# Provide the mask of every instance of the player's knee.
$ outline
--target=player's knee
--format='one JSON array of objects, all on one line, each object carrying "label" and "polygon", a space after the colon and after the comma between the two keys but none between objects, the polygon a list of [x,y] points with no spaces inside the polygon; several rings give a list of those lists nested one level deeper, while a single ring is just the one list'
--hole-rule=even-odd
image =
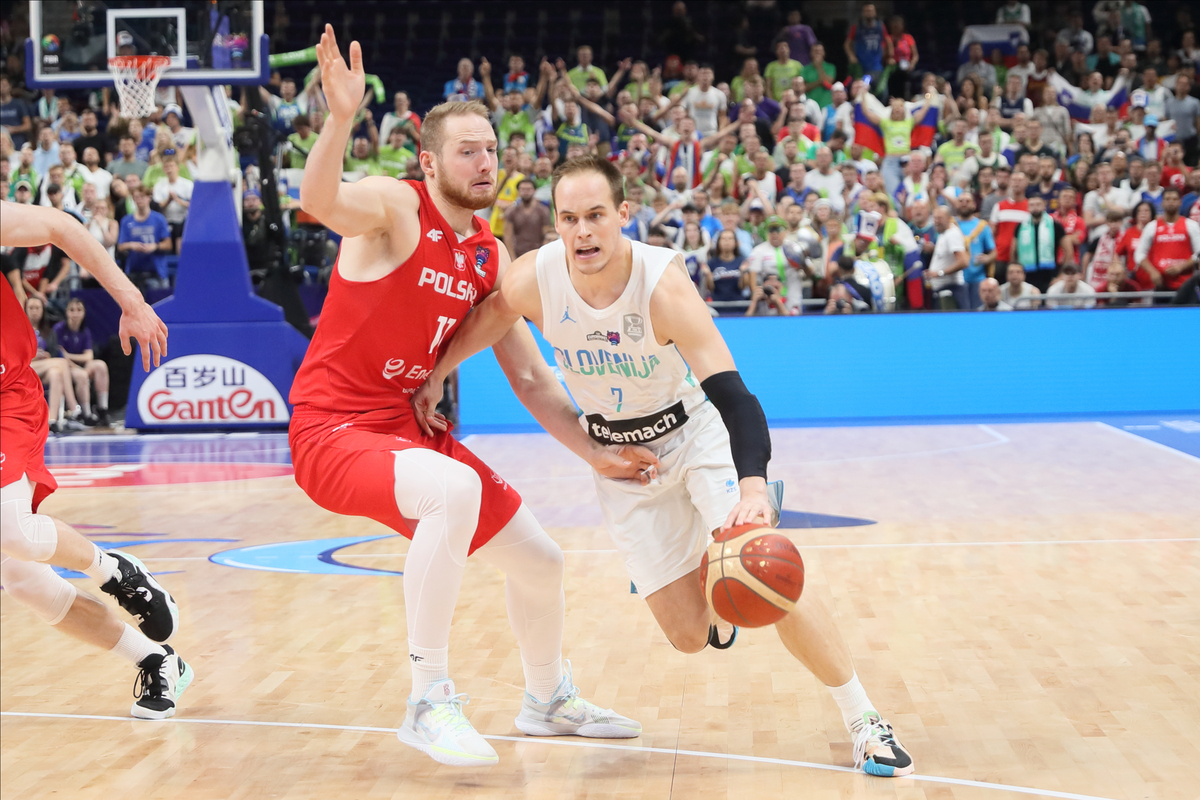
[{"label": "player's knee", "polygon": [[106,362],[97,360],[93,360],[89,365],[92,372],[99,376],[108,376],[108,370]]},{"label": "player's knee", "polygon": [[41,619],[51,625],[56,625],[68,614],[76,596],[76,589],[45,564],[21,561],[14,558],[4,558],[0,565],[0,581],[9,595],[32,611]]},{"label": "player's knee", "polygon": [[55,552],[57,545],[57,530],[52,519],[45,515],[33,513],[30,501],[24,498],[18,499],[7,499],[0,504],[0,549],[6,555],[23,562],[36,562],[48,560]]},{"label": "player's knee", "polygon": [[677,650],[686,654],[693,654],[702,651],[708,644],[709,631],[707,627],[690,626],[678,630],[666,631],[667,638]]}]

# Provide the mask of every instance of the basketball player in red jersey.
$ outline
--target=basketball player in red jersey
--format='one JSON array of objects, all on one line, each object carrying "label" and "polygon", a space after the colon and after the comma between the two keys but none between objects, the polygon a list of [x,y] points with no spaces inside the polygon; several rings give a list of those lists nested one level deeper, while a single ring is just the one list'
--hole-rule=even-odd
[{"label": "basketball player in red jersey", "polygon": [[[449,434],[447,422],[438,418],[436,436],[424,437],[408,402],[443,352],[454,329],[495,284],[510,258],[474,212],[493,204],[497,191],[496,139],[483,104],[451,101],[432,109],[422,123],[421,183],[370,176],[354,184],[341,182],[343,155],[365,84],[359,43],[350,44],[350,66],[341,58],[331,25],[327,27],[316,49],[330,115],[308,159],[301,189],[302,207],[344,237],[317,331],[293,385],[290,439],[297,483],[322,507],[341,514],[371,517],[412,539],[403,575],[413,686],[399,740],[445,764],[479,767],[496,763],[498,755],[465,718],[448,669],[449,630],[467,556],[473,553],[506,573],[506,601],[510,622],[519,643],[527,690],[516,726],[527,734],[625,738],[640,735],[640,724],[581,699],[561,658],[564,605],[562,551],[541,528],[514,489]],[[540,355],[525,325],[515,325],[494,349],[515,390],[541,424],[610,478],[634,479],[652,457],[645,449],[600,447],[581,431],[573,406]]]},{"label": "basketball player in red jersey", "polygon": [[[38,344],[16,292],[21,291],[19,280],[0,290],[0,541],[0,580],[8,593],[49,624],[74,637],[113,652],[139,666],[140,674],[132,716],[158,720],[174,716],[177,699],[192,681],[193,671],[165,642],[178,628],[178,612],[173,599],[155,580],[136,557],[117,551],[103,551],[61,520],[38,513],[40,503],[58,487],[43,460],[48,428],[48,411],[40,380],[30,366]],[[3,202],[0,216],[0,244],[7,247],[38,247],[52,243],[97,278],[123,309],[118,331],[124,352],[130,354],[129,337],[140,343],[144,368],[149,371],[152,356],[156,367],[166,350],[167,328],[100,245],[77,220],[53,208]],[[81,592],[52,570],[49,564],[84,572],[140,622],[141,633],[119,619],[108,606]]]}]

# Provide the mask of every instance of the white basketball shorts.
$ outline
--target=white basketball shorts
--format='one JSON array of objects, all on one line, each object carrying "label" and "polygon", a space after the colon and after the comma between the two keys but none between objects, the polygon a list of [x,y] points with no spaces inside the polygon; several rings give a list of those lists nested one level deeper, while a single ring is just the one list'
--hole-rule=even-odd
[{"label": "white basketball shorts", "polygon": [[594,473],[594,480],[609,534],[625,560],[628,573],[641,596],[649,595],[698,568],[713,531],[720,528],[741,497],[727,431],[716,408],[706,401],[679,431],[661,440],[644,444],[661,460],[658,481],[645,486],[633,482],[609,479]]}]

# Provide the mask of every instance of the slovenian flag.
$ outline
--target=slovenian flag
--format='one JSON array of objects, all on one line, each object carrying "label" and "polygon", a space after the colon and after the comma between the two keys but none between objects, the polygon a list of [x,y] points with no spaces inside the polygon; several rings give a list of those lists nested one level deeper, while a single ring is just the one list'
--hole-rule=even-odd
[{"label": "slovenian flag", "polygon": [[1093,105],[1103,105],[1126,113],[1129,103],[1128,81],[1125,76],[1119,76],[1108,91],[1099,93],[1092,99],[1083,98],[1084,90],[1070,84],[1059,73],[1051,72],[1048,77],[1048,83],[1055,90],[1059,104],[1066,108],[1071,118],[1076,121],[1089,122]]},{"label": "slovenian flag", "polygon": [[1006,66],[1011,67],[1016,64],[1016,50],[1022,44],[1028,45],[1030,41],[1029,34],[1023,26],[1014,24],[993,24],[991,25],[972,25],[964,28],[959,47],[959,64],[966,63],[969,59],[969,49],[971,44],[978,43],[982,45],[984,61],[991,63],[991,54],[994,49],[999,49],[1003,55]]},{"label": "slovenian flag", "polygon": [[862,107],[863,103],[870,104],[872,112],[880,119],[887,111],[879,100],[868,92],[863,95],[862,101],[855,102],[854,113],[855,142],[863,147],[881,155],[885,152],[883,135],[880,127],[872,123]]},{"label": "slovenian flag", "polygon": [[[920,122],[914,126],[911,135],[911,147],[915,149],[921,147],[926,147],[932,149],[939,118],[939,108],[936,99]],[[922,105],[917,105],[918,110]]]}]

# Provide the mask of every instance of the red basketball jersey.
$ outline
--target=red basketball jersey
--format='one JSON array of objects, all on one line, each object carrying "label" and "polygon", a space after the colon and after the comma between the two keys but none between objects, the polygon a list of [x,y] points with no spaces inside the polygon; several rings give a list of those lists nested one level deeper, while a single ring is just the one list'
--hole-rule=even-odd
[{"label": "red basketball jersey", "polygon": [[335,266],[317,330],[291,389],[290,400],[294,405],[352,414],[392,409],[398,417],[410,413],[409,398],[424,381],[448,345],[450,338],[470,310],[490,292],[497,281],[499,261],[498,245],[488,225],[476,218],[476,232],[462,242],[434,205],[423,182],[408,182],[420,196],[419,216],[421,233],[418,246],[408,260],[383,278],[363,283],[344,280]]}]

